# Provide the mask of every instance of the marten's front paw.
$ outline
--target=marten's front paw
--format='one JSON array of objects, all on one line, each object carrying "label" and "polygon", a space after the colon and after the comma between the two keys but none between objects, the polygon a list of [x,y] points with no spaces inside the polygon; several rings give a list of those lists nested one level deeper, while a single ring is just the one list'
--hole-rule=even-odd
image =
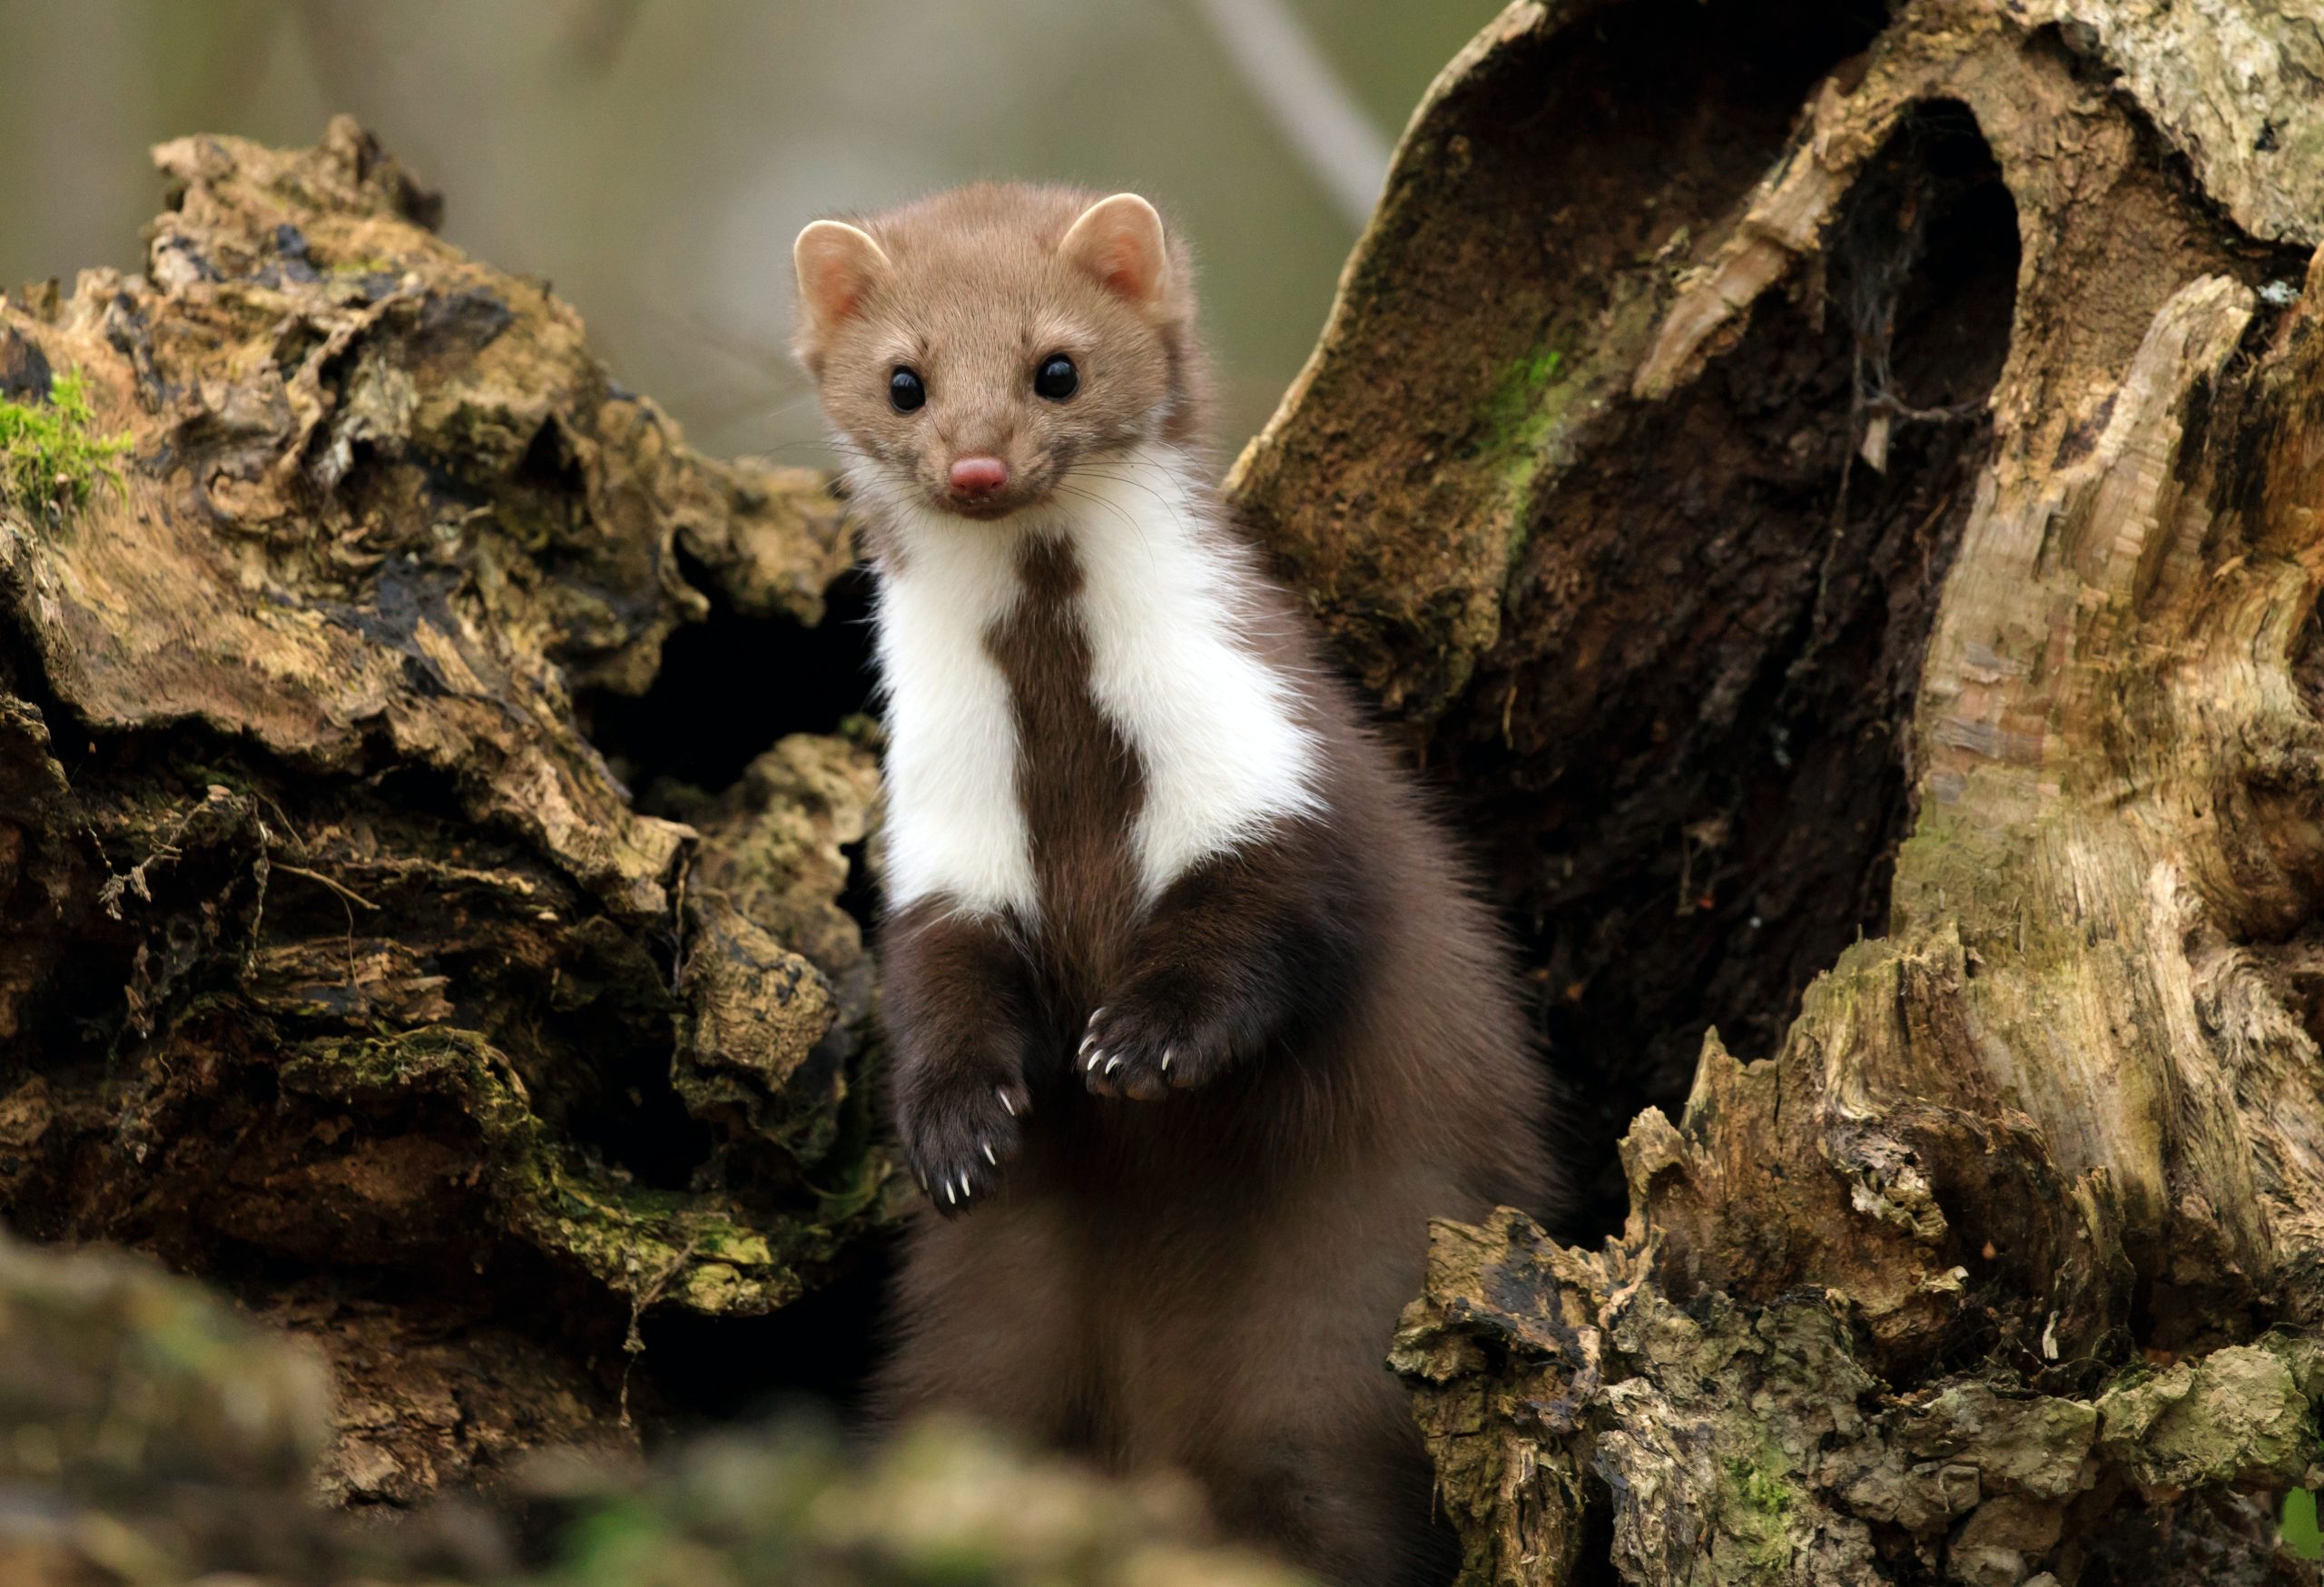
[{"label": "marten's front paw", "polygon": [[1076,1060],[1089,1091],[1103,1096],[1123,1096],[1144,1100],[1159,1099],[1173,1089],[1191,1089],[1206,1083],[1224,1065],[1227,1055],[1189,999],[1133,989],[1097,1010],[1090,1017]]},{"label": "marten's front paw", "polygon": [[917,1087],[901,1100],[899,1125],[911,1172],[938,1210],[949,1216],[963,1211],[998,1188],[1003,1170],[1019,1151],[1021,1123],[1029,1112],[1029,1098],[1022,1084],[981,1073],[948,1078],[941,1085]]}]

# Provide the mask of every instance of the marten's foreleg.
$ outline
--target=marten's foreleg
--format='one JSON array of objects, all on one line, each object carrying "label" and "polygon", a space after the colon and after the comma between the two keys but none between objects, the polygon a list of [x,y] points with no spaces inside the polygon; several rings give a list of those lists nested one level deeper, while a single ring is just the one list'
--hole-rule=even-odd
[{"label": "marten's foreleg", "polygon": [[1171,1089],[1197,1087],[1276,1040],[1312,1030],[1348,1008],[1362,960],[1364,910],[1353,868],[1317,825],[1302,823],[1266,842],[1202,862],[1167,887],[1132,938],[1124,971],[1089,1018],[1075,1062],[1089,1089],[1102,1095],[1157,1099]]},{"label": "marten's foreleg", "polygon": [[884,1020],[892,1067],[895,1114],[911,1169],[940,1212],[957,1214],[997,1185],[1003,1168],[1018,1153],[1031,1099],[1024,1077],[1031,1005],[1027,961],[1005,917],[960,912],[933,901],[916,904],[895,918],[883,932]]}]

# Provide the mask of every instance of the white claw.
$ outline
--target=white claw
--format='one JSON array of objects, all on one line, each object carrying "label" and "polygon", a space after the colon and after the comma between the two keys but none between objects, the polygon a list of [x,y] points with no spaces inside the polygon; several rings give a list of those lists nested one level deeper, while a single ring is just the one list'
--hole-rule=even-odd
[{"label": "white claw", "polygon": [[1005,1090],[996,1088],[996,1096],[1007,1113],[1012,1118],[1016,1116],[1016,1110],[1013,1103]]},{"label": "white claw", "polygon": [[997,1167],[997,1158],[990,1143],[982,1143],[983,1155],[987,1158],[988,1162]]},{"label": "white claw", "polygon": [[1166,1046],[1165,1052],[1160,1061],[1160,1070],[1166,1073],[1170,1070],[1175,1052],[1175,1046]]},{"label": "white claw", "polygon": [[969,1178],[965,1171],[960,1177],[959,1182],[960,1194],[963,1198],[967,1198],[972,1196]]},{"label": "white claw", "polygon": [[1085,1067],[1086,1070],[1094,1072],[1100,1061],[1104,1060],[1105,1053],[1101,1050],[1090,1055]]},{"label": "white claw", "polygon": [[1107,1065],[1106,1073],[1110,1074],[1119,1068],[1123,1060],[1121,1057],[1118,1055],[1109,1059]]},{"label": "white claw", "polygon": [[959,1196],[948,1183],[945,1187],[945,1192],[949,1203],[952,1205],[958,1205]]}]

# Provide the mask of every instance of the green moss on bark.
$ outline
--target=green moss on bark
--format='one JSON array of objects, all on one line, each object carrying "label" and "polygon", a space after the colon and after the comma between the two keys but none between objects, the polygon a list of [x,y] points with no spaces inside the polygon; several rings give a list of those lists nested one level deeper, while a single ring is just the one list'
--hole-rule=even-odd
[{"label": "green moss on bark", "polygon": [[28,508],[83,505],[101,483],[118,488],[122,478],[113,461],[131,448],[128,434],[99,434],[82,373],[64,370],[52,376],[47,400],[39,404],[0,399],[0,498]]}]

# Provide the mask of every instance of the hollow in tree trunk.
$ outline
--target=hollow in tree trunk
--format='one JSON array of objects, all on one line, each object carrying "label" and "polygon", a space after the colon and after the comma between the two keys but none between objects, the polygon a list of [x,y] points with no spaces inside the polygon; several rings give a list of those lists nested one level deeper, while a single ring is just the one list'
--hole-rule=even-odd
[{"label": "hollow in tree trunk", "polygon": [[2324,735],[2311,642],[2324,536],[2324,343],[2307,271],[2324,213],[2324,30],[2294,7],[1965,4],[1753,8],[1637,3],[1514,5],[1441,77],[1414,122],[1317,354],[1236,475],[1237,495],[1423,761],[1484,806],[1488,866],[1531,939],[1550,1041],[1589,1083],[1583,1123],[1622,1140],[1596,1188],[1603,1244],[1562,1245],[1520,1217],[1438,1231],[1427,1296],[1407,1313],[1393,1360],[1413,1386],[1475,1582],[1587,1580],[1607,1557],[1630,1582],[2260,1580],[2278,1569],[2275,1496],[2318,1477],[2317,1407],[2324,1388]]}]

